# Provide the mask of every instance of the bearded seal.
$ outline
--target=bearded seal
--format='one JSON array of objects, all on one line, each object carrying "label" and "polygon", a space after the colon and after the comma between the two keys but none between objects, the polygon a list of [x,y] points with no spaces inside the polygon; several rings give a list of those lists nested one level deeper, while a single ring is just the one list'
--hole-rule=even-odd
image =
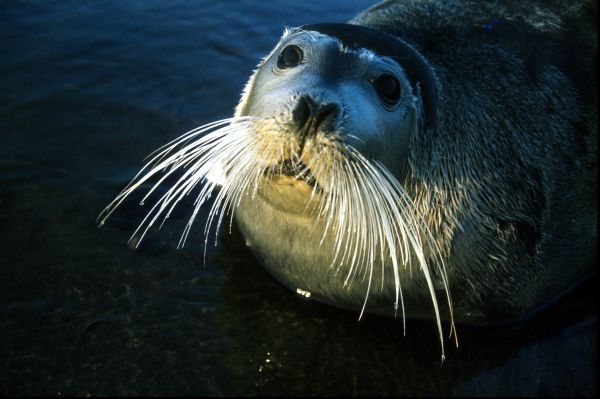
[{"label": "bearded seal", "polygon": [[[204,233],[218,228],[229,211],[254,254],[275,278],[300,294],[339,307],[386,314],[436,319],[443,353],[442,320],[448,320],[455,334],[454,322],[485,323],[519,319],[560,295],[593,271],[596,255],[596,137],[595,44],[595,22],[578,22],[580,31],[569,28],[596,3],[582,2],[570,7],[540,3],[534,16],[518,8],[498,7],[495,2],[408,1],[377,4],[346,24],[312,24],[286,30],[274,49],[261,61],[245,88],[233,117],[197,128],[163,147],[103,213],[104,221],[129,194],[156,177],[149,194],[176,172],[182,173],[146,216],[134,234],[143,235],[161,217],[166,218],[183,196],[199,188],[194,210],[180,242],[182,246],[201,206],[213,196]],[[571,55],[582,60],[576,66],[564,60]]]}]

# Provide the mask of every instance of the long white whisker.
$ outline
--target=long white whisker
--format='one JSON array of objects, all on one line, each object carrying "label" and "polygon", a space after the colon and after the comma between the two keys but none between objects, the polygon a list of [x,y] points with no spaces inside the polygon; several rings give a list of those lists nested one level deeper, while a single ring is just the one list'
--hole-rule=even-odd
[{"label": "long white whisker", "polygon": [[[351,155],[347,169],[353,172],[349,180],[357,180],[355,199],[360,202],[361,215],[369,217],[369,222],[362,232],[362,255],[357,255],[356,245],[352,250],[354,254],[348,261],[350,265],[346,282],[354,272],[357,260],[367,253],[369,267],[367,290],[367,298],[370,289],[373,267],[373,251],[377,246],[380,258],[385,248],[391,261],[396,289],[396,305],[401,302],[404,320],[404,305],[398,268],[396,242],[400,243],[400,259],[404,265],[409,264],[411,258],[409,255],[410,251],[417,259],[431,295],[442,352],[442,359],[444,359],[444,347],[440,313],[431,272],[423,251],[422,233],[429,245],[433,244],[434,254],[437,248],[430,233],[410,198],[397,180],[381,163],[369,161],[348,143],[346,148]],[[446,271],[443,262],[437,266],[446,292],[451,320],[451,334],[453,330],[456,336]],[[360,315],[366,307],[366,298]],[[442,260],[438,252],[436,261]],[[382,265],[382,288],[384,278]],[[407,246],[413,247],[411,252]]]},{"label": "long white whisker", "polygon": [[[219,120],[191,130],[161,147],[148,156],[149,160],[100,215],[101,225],[135,191],[147,184],[149,187],[142,197],[142,204],[170,180],[175,180],[150,209],[132,235],[130,241],[137,237],[136,247],[160,218],[160,228],[182,200],[193,193],[197,193],[193,203],[193,210],[179,239],[178,248],[184,246],[198,214],[203,206],[209,202],[204,228],[204,254],[205,260],[209,237],[214,233],[215,245],[223,222],[229,217],[229,228],[231,232],[234,213],[248,195],[253,199],[265,179],[283,173],[284,163],[280,161],[287,157],[298,179],[310,175],[315,181],[305,206],[305,211],[317,196],[319,202],[311,209],[315,221],[314,226],[322,227],[319,245],[332,243],[330,268],[337,274],[344,266],[344,287],[350,287],[357,275],[367,289],[359,317],[364,316],[377,267],[381,268],[381,292],[385,287],[386,279],[394,281],[395,295],[394,310],[401,308],[404,330],[406,335],[406,317],[400,267],[412,269],[411,263],[418,265],[428,288],[434,311],[444,360],[444,346],[440,311],[433,278],[438,276],[445,290],[451,322],[450,331],[458,345],[447,273],[440,248],[413,200],[397,179],[382,163],[368,159],[349,143],[342,143],[330,151],[314,152],[309,165],[304,163],[293,138],[279,136],[273,118],[242,117]],[[361,138],[349,135],[349,141],[361,143]]]}]

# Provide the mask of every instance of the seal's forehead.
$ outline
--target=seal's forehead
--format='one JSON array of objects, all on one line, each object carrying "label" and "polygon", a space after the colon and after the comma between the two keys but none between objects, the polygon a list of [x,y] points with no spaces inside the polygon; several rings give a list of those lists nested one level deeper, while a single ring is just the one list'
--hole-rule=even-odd
[{"label": "seal's forehead", "polygon": [[355,54],[360,59],[367,61],[374,61],[384,59],[385,57],[378,54],[369,49],[360,47],[358,48],[346,46],[339,38],[320,32],[311,30],[307,30],[300,28],[285,28],[277,47],[278,47],[285,43],[296,40],[320,46],[335,45],[341,54]]}]

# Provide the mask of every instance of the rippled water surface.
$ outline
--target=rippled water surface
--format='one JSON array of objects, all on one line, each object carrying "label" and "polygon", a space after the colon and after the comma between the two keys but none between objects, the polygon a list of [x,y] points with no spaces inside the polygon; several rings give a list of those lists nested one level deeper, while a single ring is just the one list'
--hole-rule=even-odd
[{"label": "rippled water surface", "polygon": [[271,49],[284,27],[319,21],[345,22],[372,1],[95,1],[0,1],[0,394],[40,395],[258,395],[436,395],[593,395],[596,391],[597,356],[595,295],[593,283],[535,320],[513,328],[495,329],[460,328],[460,349],[450,348],[442,368],[435,326],[429,322],[410,321],[404,337],[401,321],[368,315],[359,322],[357,312],[342,311],[305,300],[279,285],[258,265],[235,230],[221,234],[218,247],[210,246],[203,263],[202,228],[195,228],[184,250],[175,249],[190,209],[184,205],[160,231],[153,231],[137,250],[130,249],[126,242],[147,209],[131,201],[99,230],[95,217],[141,167],[144,155],[195,126],[230,116],[243,86],[259,59]]}]

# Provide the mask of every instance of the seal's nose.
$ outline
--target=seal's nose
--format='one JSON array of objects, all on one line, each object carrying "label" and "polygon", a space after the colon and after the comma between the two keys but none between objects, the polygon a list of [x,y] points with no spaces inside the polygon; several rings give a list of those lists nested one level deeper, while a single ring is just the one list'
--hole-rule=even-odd
[{"label": "seal's nose", "polygon": [[340,108],[338,104],[330,102],[321,102],[315,101],[310,95],[304,95],[297,98],[292,110],[292,119],[296,126],[297,131],[303,135],[309,135],[314,134],[319,130],[325,133],[332,132],[335,128]]}]

